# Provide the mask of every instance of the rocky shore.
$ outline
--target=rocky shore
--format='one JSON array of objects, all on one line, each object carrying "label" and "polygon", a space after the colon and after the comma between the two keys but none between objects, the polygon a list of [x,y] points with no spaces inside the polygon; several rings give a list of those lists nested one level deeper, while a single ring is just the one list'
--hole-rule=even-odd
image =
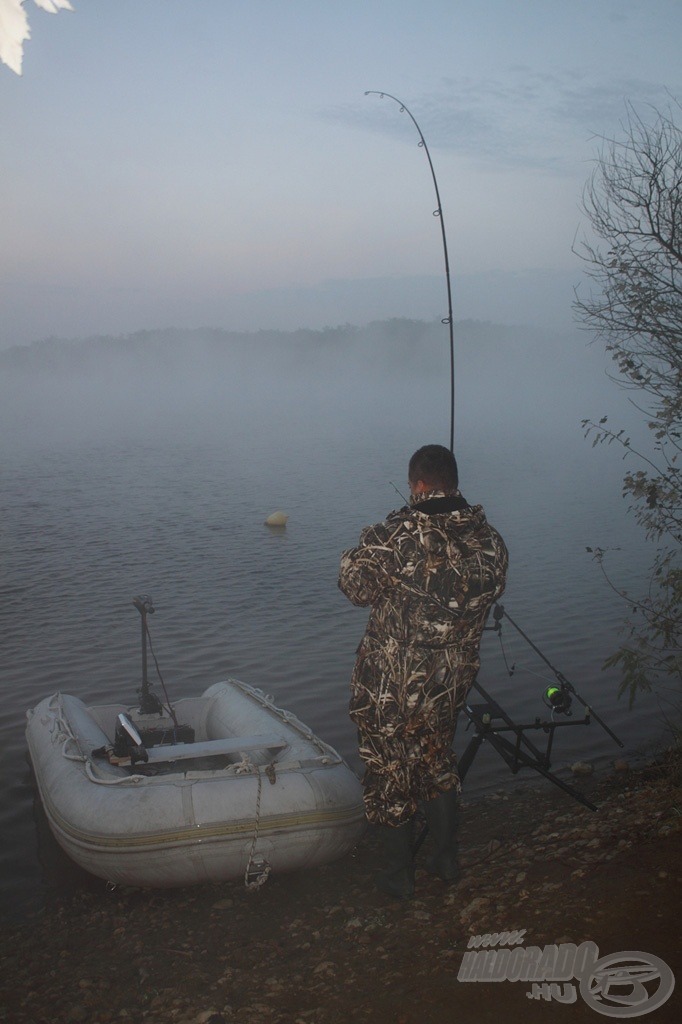
[{"label": "rocky shore", "polygon": [[157,892],[88,887],[52,901],[25,920],[5,925],[0,936],[0,1021],[15,1024],[348,1024],[352,1021],[405,1024],[505,1021],[597,1022],[601,1015],[579,995],[569,1005],[547,987],[543,992],[525,981],[465,983],[457,977],[471,937],[522,929],[526,945],[594,942],[601,956],[636,950],[662,959],[679,978],[678,991],[642,1019],[656,1024],[680,1019],[682,978],[680,903],[682,832],[682,769],[679,753],[669,752],[657,762],[633,772],[625,766],[581,781],[581,787],[600,808],[595,814],[549,784],[531,785],[520,780],[476,803],[464,803],[461,818],[462,880],[450,887],[420,870],[429,839],[417,859],[417,894],[411,901],[392,901],[375,890],[371,877],[380,864],[380,850],[371,829],[351,856],[326,867],[272,879],[255,894],[237,883],[179,891]]}]

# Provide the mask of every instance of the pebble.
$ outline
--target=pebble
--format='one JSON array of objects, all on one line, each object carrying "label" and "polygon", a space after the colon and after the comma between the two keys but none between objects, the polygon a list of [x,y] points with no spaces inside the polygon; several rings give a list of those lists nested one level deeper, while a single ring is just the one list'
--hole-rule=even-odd
[{"label": "pebble", "polygon": [[336,971],[336,965],[331,961],[323,961],[316,966],[313,970],[313,974],[317,975],[328,974],[334,974]]},{"label": "pebble", "polygon": [[593,774],[594,770],[593,765],[583,761],[578,761],[571,765],[571,770],[574,774],[587,776]]},{"label": "pebble", "polygon": [[486,910],[490,907],[491,903],[490,899],[483,897],[476,897],[460,912],[460,919],[461,923],[467,925],[475,918],[482,914]]}]

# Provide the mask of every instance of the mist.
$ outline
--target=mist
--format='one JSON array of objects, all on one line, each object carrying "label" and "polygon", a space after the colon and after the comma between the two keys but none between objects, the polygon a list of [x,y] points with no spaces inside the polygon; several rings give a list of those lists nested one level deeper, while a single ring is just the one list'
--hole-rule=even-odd
[{"label": "mist", "polygon": [[[227,446],[246,443],[282,446],[301,437],[335,439],[362,437],[371,445],[373,432],[414,433],[415,443],[448,442],[450,417],[449,332],[441,322],[392,319],[358,327],[349,324],[320,330],[239,332],[170,329],[76,340],[53,339],[0,352],[0,428],[3,447],[51,447],[152,440],[222,438]],[[508,450],[511,443],[561,444],[567,442],[583,445],[580,421],[613,412],[620,425],[636,429],[637,421],[622,394],[606,376],[607,359],[585,334],[504,326],[478,321],[459,321],[455,326],[455,449],[470,449],[500,433]]]}]

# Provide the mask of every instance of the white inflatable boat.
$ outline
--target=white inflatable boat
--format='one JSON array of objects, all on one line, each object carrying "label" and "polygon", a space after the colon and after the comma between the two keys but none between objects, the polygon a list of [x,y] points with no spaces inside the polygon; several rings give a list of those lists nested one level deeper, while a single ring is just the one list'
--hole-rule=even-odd
[{"label": "white inflatable boat", "polygon": [[362,792],[358,779],[336,751],[314,735],[295,716],[277,708],[261,691],[234,679],[212,685],[201,697],[181,699],[152,713],[116,705],[87,707],[78,697],[57,693],[28,712],[27,740],[38,788],[52,832],[67,854],[89,872],[113,883],[162,888],[245,877],[247,884],[258,885],[270,874],[318,865],[341,857],[355,845],[364,827]]}]

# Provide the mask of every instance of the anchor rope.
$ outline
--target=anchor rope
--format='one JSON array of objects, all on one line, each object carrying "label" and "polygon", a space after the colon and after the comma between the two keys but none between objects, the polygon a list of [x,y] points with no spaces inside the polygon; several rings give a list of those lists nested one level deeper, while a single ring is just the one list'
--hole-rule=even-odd
[{"label": "anchor rope", "polygon": [[[263,859],[262,864],[255,868],[255,860],[254,856],[259,834],[262,785],[262,778],[260,767],[252,762],[249,757],[245,755],[242,761],[235,768],[237,774],[255,773],[257,777],[257,794],[254,830],[244,875],[244,884],[246,889],[250,891],[256,891],[267,881],[271,871],[271,865]],[[253,878],[249,877],[253,874]]]}]

